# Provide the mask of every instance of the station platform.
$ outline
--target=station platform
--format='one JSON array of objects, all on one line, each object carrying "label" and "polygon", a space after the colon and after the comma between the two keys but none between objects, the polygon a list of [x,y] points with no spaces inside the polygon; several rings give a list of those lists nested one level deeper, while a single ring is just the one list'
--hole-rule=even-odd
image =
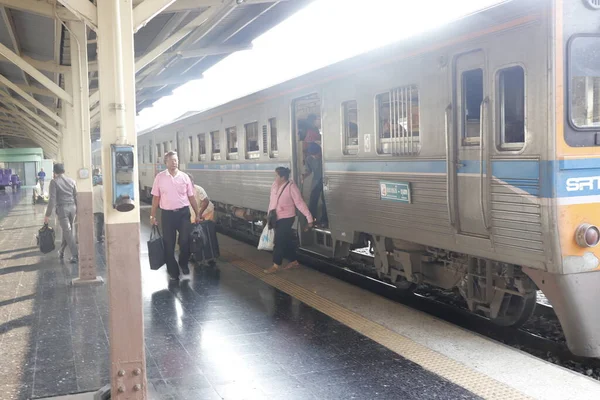
[{"label": "station platform", "polygon": [[[264,276],[262,269],[270,265],[270,254],[224,236],[219,237],[222,254],[216,268],[193,266],[191,280],[169,284],[165,269],[151,272],[145,252],[150,227],[142,225],[143,298],[149,399],[566,399],[600,399],[600,383],[452,325],[306,267]],[[44,206],[32,206],[27,192],[0,194],[0,399],[30,399],[93,391],[109,383],[107,285],[73,287],[70,283],[77,275],[77,267],[60,261],[56,254],[41,255],[35,245],[35,233],[42,223]],[[97,245],[98,273],[106,278],[103,243]]]}]

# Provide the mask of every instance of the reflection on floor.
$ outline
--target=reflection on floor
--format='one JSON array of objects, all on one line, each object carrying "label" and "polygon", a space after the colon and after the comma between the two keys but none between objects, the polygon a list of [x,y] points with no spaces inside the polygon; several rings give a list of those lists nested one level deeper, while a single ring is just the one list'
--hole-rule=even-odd
[{"label": "reflection on floor", "polygon": [[[475,398],[471,393],[434,375],[330,318],[222,261],[216,268],[196,267],[191,280],[169,286],[164,269],[150,272],[146,254],[142,253],[143,289],[149,399],[309,399],[388,398],[392,399],[431,398],[446,399]],[[108,300],[106,286],[72,288],[68,283],[77,274],[76,268],[59,261],[55,254],[42,255],[36,251],[34,235],[43,217],[43,207],[30,205],[27,196],[14,195],[11,200],[0,204],[0,229],[7,231],[0,239],[0,346],[3,352],[0,362],[0,399],[24,399],[94,390],[109,382],[108,340],[107,329]],[[97,245],[99,274],[106,278],[103,245]],[[144,226],[141,234],[144,244],[149,234]]]}]

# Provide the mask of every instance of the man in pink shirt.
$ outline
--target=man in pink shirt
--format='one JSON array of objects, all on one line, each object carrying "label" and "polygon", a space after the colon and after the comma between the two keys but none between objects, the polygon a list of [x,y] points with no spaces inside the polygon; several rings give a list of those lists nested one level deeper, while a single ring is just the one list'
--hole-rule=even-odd
[{"label": "man in pink shirt", "polygon": [[[178,169],[178,157],[176,152],[171,151],[166,154],[164,159],[167,169],[157,174],[154,181],[151,193],[153,196],[150,220],[152,224],[159,225],[155,215],[159,206],[161,210],[161,224],[163,228],[163,238],[167,268],[171,280],[179,280],[179,267],[183,274],[182,279],[189,279],[189,270],[188,265],[190,254],[189,236],[191,231],[190,214],[190,204],[196,216],[200,215],[198,211],[198,207],[194,197],[194,189],[189,176]],[[179,264],[175,259],[175,248],[177,233],[179,233]],[[201,220],[197,217],[196,223]]]}]

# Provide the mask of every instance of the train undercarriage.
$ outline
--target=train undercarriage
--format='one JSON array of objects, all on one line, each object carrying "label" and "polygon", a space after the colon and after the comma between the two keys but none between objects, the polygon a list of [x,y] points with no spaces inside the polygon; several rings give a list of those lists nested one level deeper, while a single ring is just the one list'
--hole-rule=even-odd
[{"label": "train undercarriage", "polygon": [[[520,266],[475,257],[468,255],[420,245],[401,240],[361,234],[355,244],[351,246],[344,244],[343,249],[335,251],[336,257],[346,267],[394,285],[401,291],[410,292],[420,285],[427,285],[458,294],[463,298],[468,308],[473,312],[481,314],[500,326],[510,326],[517,327],[525,323],[533,313],[537,302],[537,286],[522,270]],[[220,223],[231,229],[242,231],[252,236],[260,236],[265,216],[264,212],[216,203]],[[314,233],[322,237],[323,231]]]}]

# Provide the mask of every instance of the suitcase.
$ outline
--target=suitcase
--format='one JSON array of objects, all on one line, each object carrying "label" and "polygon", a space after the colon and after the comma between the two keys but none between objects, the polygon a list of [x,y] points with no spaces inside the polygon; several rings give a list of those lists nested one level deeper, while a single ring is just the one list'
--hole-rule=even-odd
[{"label": "suitcase", "polygon": [[212,221],[204,221],[195,225],[192,231],[190,241],[190,250],[193,255],[196,262],[201,263],[211,262],[218,258],[220,255],[215,223]]}]

